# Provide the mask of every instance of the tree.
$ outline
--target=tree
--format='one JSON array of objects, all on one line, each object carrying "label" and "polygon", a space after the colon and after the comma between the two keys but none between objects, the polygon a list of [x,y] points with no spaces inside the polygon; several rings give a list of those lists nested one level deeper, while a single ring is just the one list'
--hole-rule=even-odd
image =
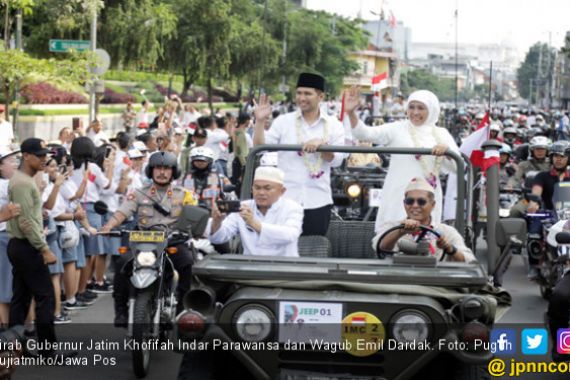
[{"label": "tree", "polygon": [[90,53],[79,53],[71,54],[68,59],[54,60],[56,59],[38,59],[18,50],[9,50],[0,53],[0,79],[4,85],[4,95],[6,103],[6,115],[10,115],[8,108],[13,90],[18,85],[23,81],[31,78],[58,83],[74,83],[85,82],[89,77],[89,65],[93,63],[93,58]]},{"label": "tree", "polygon": [[125,66],[139,66],[154,67],[158,61],[164,57],[166,43],[175,36],[178,19],[171,5],[162,1],[150,0],[125,0],[105,9],[101,16],[103,27],[100,32],[100,45],[107,50],[114,59],[116,67],[121,68]]},{"label": "tree", "polygon": [[418,69],[416,70],[412,70],[402,73],[401,78],[401,89],[404,94],[409,94],[414,91],[422,89],[430,91],[437,95],[440,101],[448,101],[453,99],[455,90],[454,79],[448,78],[441,78],[424,69]]},{"label": "tree", "polygon": [[206,83],[210,108],[213,109],[212,102],[212,92],[213,80],[217,79],[222,80],[229,78],[229,66],[231,62],[230,49],[231,18],[230,17],[231,3],[225,0],[171,0],[173,8],[179,19],[177,37],[170,42],[169,54],[165,59],[167,67],[174,68],[169,60],[180,63],[179,69],[187,69],[187,75],[192,75],[188,70],[199,73]]},{"label": "tree", "polygon": [[[517,85],[520,95],[524,98],[532,102],[531,86],[533,93],[539,94],[539,97],[546,95],[548,82],[551,78],[552,73],[554,69],[555,54],[553,50],[546,44],[538,42],[531,47],[527,53],[523,62],[517,71]],[[539,90],[537,92],[537,85]]]},{"label": "tree", "polygon": [[13,23],[13,19],[16,12],[20,12],[27,15],[31,13],[34,6],[34,0],[1,0],[1,3],[4,7],[4,17],[3,21],[4,35],[4,43],[5,49],[9,49],[10,47],[11,31]]}]

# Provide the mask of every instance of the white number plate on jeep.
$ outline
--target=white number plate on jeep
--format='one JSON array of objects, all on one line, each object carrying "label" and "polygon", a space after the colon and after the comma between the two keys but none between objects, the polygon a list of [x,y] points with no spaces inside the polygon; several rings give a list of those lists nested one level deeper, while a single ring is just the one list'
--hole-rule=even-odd
[{"label": "white number plate on jeep", "polygon": [[279,342],[310,342],[318,339],[324,342],[336,343],[341,341],[341,324],[343,312],[343,306],[339,303],[325,303],[309,302],[283,301],[279,303]]}]

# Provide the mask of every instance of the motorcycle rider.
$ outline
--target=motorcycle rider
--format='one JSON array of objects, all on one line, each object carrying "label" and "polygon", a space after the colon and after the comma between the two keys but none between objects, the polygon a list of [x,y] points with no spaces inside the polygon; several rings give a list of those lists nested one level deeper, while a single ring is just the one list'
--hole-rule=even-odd
[{"label": "motorcycle rider", "polygon": [[519,139],[518,136],[517,130],[513,127],[505,127],[503,131],[503,138],[505,142],[513,148],[518,145],[522,144],[522,140]]},{"label": "motorcycle rider", "polygon": [[[550,159],[552,163],[550,170],[541,172],[536,175],[533,182],[532,190],[532,194],[541,197],[541,206],[536,202],[530,202],[527,208],[527,213],[534,213],[541,209],[554,210],[554,206],[552,200],[555,184],[559,182],[566,182],[570,181],[570,172],[567,168],[570,150],[570,142],[564,141],[558,141],[550,147]],[[538,261],[529,255],[529,279],[536,279],[538,276]]]},{"label": "motorcycle rider", "polygon": [[[567,260],[564,274],[553,290],[549,300],[546,316],[547,327],[549,329],[552,341],[552,360],[556,362],[566,361],[570,361],[570,355],[557,353],[557,337],[559,329],[564,329],[569,327],[570,313],[570,260]],[[569,228],[566,222],[565,229]]]},{"label": "motorcycle rider", "polygon": [[[161,224],[169,228],[175,226],[182,213],[183,206],[197,204],[191,192],[176,186],[171,183],[181,175],[176,156],[169,152],[156,152],[150,156],[148,164],[144,171],[148,178],[152,179],[152,183],[128,193],[125,201],[105,225],[100,229],[102,233],[108,232],[136,213],[138,226],[143,228]],[[122,255],[116,263],[114,282],[115,325],[119,327],[128,325],[128,309],[129,287],[128,280],[122,270],[126,263],[134,257],[130,251],[128,254]],[[169,256],[179,276],[177,291],[178,308],[182,307],[181,299],[190,286],[191,276],[192,257],[186,244],[179,244],[177,253]],[[164,215],[156,210],[153,200],[169,213]]]},{"label": "motorcycle rider", "polygon": [[515,174],[517,168],[516,164],[511,162],[512,151],[511,147],[507,144],[503,143],[501,148],[499,149],[500,159],[499,182],[501,186],[506,185],[511,177]]},{"label": "motorcycle rider", "polygon": [[208,147],[201,146],[192,149],[189,156],[190,162],[189,168],[184,180],[183,184],[185,188],[193,192],[200,206],[205,208],[210,209],[212,199],[216,199],[221,191],[220,187],[229,184],[229,180],[222,175],[218,174],[214,166],[214,152]]},{"label": "motorcycle rider", "polygon": [[521,187],[527,173],[531,171],[549,171],[550,163],[547,157],[548,150],[551,143],[550,139],[543,136],[537,136],[530,141],[529,148],[531,157],[527,160],[520,163],[519,164],[514,176],[509,179],[509,185],[516,188]]}]

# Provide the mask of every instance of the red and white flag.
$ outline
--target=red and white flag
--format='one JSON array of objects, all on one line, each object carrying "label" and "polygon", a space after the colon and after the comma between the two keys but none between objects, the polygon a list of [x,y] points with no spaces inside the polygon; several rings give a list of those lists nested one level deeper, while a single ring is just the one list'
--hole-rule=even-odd
[{"label": "red and white flag", "polygon": [[372,90],[375,91],[380,91],[383,89],[388,87],[388,72],[384,72],[377,75],[372,78]]},{"label": "red and white flag", "polygon": [[460,147],[460,151],[470,158],[470,160],[475,167],[480,167],[484,172],[493,165],[499,164],[499,151],[491,151],[483,152],[482,148],[482,144],[489,139],[490,126],[489,119],[489,113],[487,112],[475,131],[468,136],[463,142]]},{"label": "red and white flag", "polygon": [[392,11],[390,11],[389,22],[389,24],[391,28],[395,28],[397,25],[397,21]]},{"label": "red and white flag", "polygon": [[345,107],[345,93],[343,92],[341,103],[341,110],[339,119],[342,123],[344,121]]}]

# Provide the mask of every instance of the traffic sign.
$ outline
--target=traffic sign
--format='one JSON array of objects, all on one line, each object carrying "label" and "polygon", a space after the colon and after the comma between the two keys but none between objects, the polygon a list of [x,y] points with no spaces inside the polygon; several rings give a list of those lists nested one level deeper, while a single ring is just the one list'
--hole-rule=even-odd
[{"label": "traffic sign", "polygon": [[95,53],[97,56],[97,60],[96,67],[92,68],[92,72],[97,75],[102,75],[109,69],[111,60],[109,54],[103,49],[97,49],[96,48]]},{"label": "traffic sign", "polygon": [[90,41],[86,40],[67,40],[49,39],[49,52],[67,52],[71,50],[80,51],[90,50]]}]

